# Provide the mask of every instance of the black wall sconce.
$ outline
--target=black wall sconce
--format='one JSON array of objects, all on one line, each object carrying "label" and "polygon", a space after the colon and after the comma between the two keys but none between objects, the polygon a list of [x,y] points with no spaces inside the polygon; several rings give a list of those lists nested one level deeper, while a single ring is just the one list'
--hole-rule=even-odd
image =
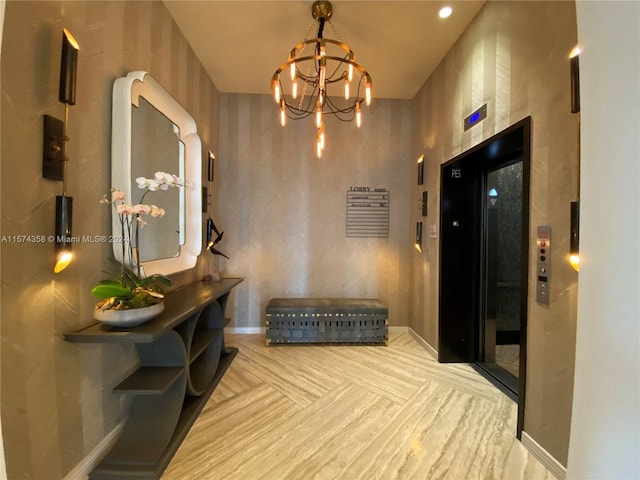
[{"label": "black wall sconce", "polygon": [[214,154],[210,151],[208,151],[207,154],[207,179],[210,183],[214,181],[214,174],[215,158]]},{"label": "black wall sconce", "polygon": [[570,71],[571,93],[571,113],[580,113],[580,98],[579,65],[579,56],[582,50],[578,45],[570,52]]},{"label": "black wall sconce", "polygon": [[76,89],[76,80],[79,45],[73,36],[67,29],[63,29],[59,92],[59,101],[65,105],[63,121],[47,115],[44,116],[43,153],[43,177],[51,180],[62,181],[62,195],[56,196],[55,237],[55,261],[54,272],[59,273],[67,267],[72,259],[72,212],[73,198],[67,195],[67,184],[66,167],[68,160],[66,145],[69,139],[68,134],[68,123],[69,105],[75,105]]},{"label": "black wall sconce", "polygon": [[423,221],[422,223],[421,221],[416,223],[416,238],[414,246],[418,252],[422,252],[422,239]]},{"label": "black wall sconce", "polygon": [[[572,201],[570,207],[570,243],[569,262],[575,271],[579,272],[580,263],[579,248],[579,219],[580,201]],[[579,70],[579,56],[583,52],[577,44],[572,50],[569,56],[570,60],[571,96],[571,113],[580,113],[580,93]],[[580,171],[580,153],[578,153],[578,171]],[[580,181],[578,178],[578,199],[580,196]]]},{"label": "black wall sconce", "polygon": [[580,261],[579,250],[579,216],[580,206],[579,201],[571,202],[570,221],[571,226],[570,235],[570,255],[569,260],[571,265],[577,273],[579,270]]},{"label": "black wall sconce", "polygon": [[419,185],[423,185],[424,181],[424,155],[422,155],[418,158],[417,162],[418,166],[418,171],[417,184]]}]

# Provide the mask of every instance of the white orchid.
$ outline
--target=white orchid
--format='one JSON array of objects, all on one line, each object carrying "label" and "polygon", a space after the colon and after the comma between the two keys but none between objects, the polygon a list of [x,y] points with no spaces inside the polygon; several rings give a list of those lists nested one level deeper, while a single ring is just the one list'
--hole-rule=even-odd
[{"label": "white orchid", "polygon": [[151,191],[163,190],[167,190],[172,187],[184,187],[193,188],[191,182],[185,182],[178,176],[164,172],[159,171],[154,173],[154,178],[139,177],[135,179],[140,189],[147,189]]},{"label": "white orchid", "polygon": [[[111,204],[119,216],[122,228],[123,246],[123,269],[122,278],[124,283],[124,264],[127,259],[132,272],[136,266],[140,276],[140,266],[135,259],[139,257],[139,251],[135,256],[133,251],[136,247],[133,243],[138,237],[138,228],[144,227],[147,223],[142,216],[147,215],[156,218],[165,216],[165,210],[157,205],[150,205],[142,203],[145,197],[150,191],[165,190],[175,187],[186,187],[193,188],[191,182],[186,181],[175,175],[159,171],[152,178],[138,177],[135,180],[140,189],[146,189],[138,204],[126,204],[126,195],[122,190],[111,189],[111,201],[106,194],[100,199],[100,204]],[[128,258],[125,250],[125,244],[129,247]]]}]

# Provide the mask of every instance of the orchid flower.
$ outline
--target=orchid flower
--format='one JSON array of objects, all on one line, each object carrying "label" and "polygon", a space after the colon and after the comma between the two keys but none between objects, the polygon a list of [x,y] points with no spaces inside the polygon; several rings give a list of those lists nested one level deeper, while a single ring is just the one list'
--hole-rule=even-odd
[{"label": "orchid flower", "polygon": [[193,188],[190,182],[186,182],[176,175],[158,171],[153,178],[137,177],[135,180],[139,188],[148,190],[141,196],[140,203],[134,204],[126,203],[126,195],[122,190],[111,189],[111,199],[105,194],[100,200],[100,204],[111,204],[119,216],[122,232],[122,253],[123,257],[120,282],[123,289],[129,288],[127,278],[125,274],[125,262],[130,264],[129,271],[133,271],[136,266],[139,278],[141,273],[140,265],[137,260],[140,254],[136,245],[139,237],[138,230],[147,224],[142,215],[149,215],[155,218],[159,218],[165,216],[165,210],[157,205],[150,205],[142,203],[145,197],[150,191],[167,190],[171,187],[188,187]]}]

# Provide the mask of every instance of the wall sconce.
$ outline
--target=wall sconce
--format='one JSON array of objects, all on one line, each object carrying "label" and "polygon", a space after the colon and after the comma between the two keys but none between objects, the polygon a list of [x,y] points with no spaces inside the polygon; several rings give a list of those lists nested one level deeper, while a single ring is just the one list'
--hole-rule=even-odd
[{"label": "wall sconce", "polygon": [[75,39],[68,30],[63,29],[59,92],[59,101],[65,105],[64,117],[63,121],[47,115],[44,116],[43,153],[43,177],[51,180],[62,181],[62,195],[56,196],[55,236],[55,249],[56,255],[54,272],[59,273],[67,267],[73,258],[71,249],[72,241],[72,210],[73,198],[67,195],[67,185],[66,166],[68,159],[66,152],[66,146],[68,139],[68,121],[69,105],[75,105],[77,63],[79,46]]},{"label": "wall sconce", "polygon": [[418,185],[423,185],[424,179],[424,155],[422,155],[418,158],[417,162],[418,166],[418,174],[417,181]]},{"label": "wall sconce", "polygon": [[207,179],[210,183],[214,181],[214,170],[215,158],[214,154],[210,151],[208,151],[208,156],[207,175]]},{"label": "wall sconce", "polygon": [[570,71],[571,93],[571,113],[580,113],[580,97],[579,74],[579,56],[582,51],[580,47],[576,45],[570,53]]},{"label": "wall sconce", "polygon": [[422,252],[422,232],[423,222],[419,221],[421,222],[417,222],[416,227],[416,234],[415,247],[418,252]]},{"label": "wall sconce", "polygon": [[579,252],[579,209],[580,211],[579,201],[571,202],[570,223],[571,227],[570,234],[570,253],[569,260],[571,265],[577,273],[579,270],[580,259]]},{"label": "wall sconce", "polygon": [[[570,243],[569,262],[575,271],[579,272],[580,259],[579,252],[579,200],[571,202],[570,219]],[[583,51],[577,44],[572,50],[569,56],[570,60],[571,94],[571,113],[580,113],[580,96],[579,73],[579,56]],[[580,154],[578,151],[578,173],[580,170]],[[580,195],[580,181],[578,177],[578,199]]]}]

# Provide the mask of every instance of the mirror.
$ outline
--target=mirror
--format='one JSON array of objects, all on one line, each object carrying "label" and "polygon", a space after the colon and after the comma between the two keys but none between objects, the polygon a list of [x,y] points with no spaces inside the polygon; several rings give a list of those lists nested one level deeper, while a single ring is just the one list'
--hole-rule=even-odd
[{"label": "mirror", "polygon": [[[164,216],[150,219],[140,231],[138,250],[143,271],[146,276],[157,273],[167,275],[194,267],[201,248],[201,145],[194,120],[185,109],[146,72],[133,72],[115,81],[113,91],[112,134],[112,187],[124,192],[128,203],[156,205],[166,211]],[[157,171],[173,174],[191,185],[154,191],[138,188],[137,177],[153,178]],[[112,215],[112,230],[115,237],[120,235],[120,221],[115,211]],[[114,242],[113,249],[116,260],[122,261],[122,245]]]}]

